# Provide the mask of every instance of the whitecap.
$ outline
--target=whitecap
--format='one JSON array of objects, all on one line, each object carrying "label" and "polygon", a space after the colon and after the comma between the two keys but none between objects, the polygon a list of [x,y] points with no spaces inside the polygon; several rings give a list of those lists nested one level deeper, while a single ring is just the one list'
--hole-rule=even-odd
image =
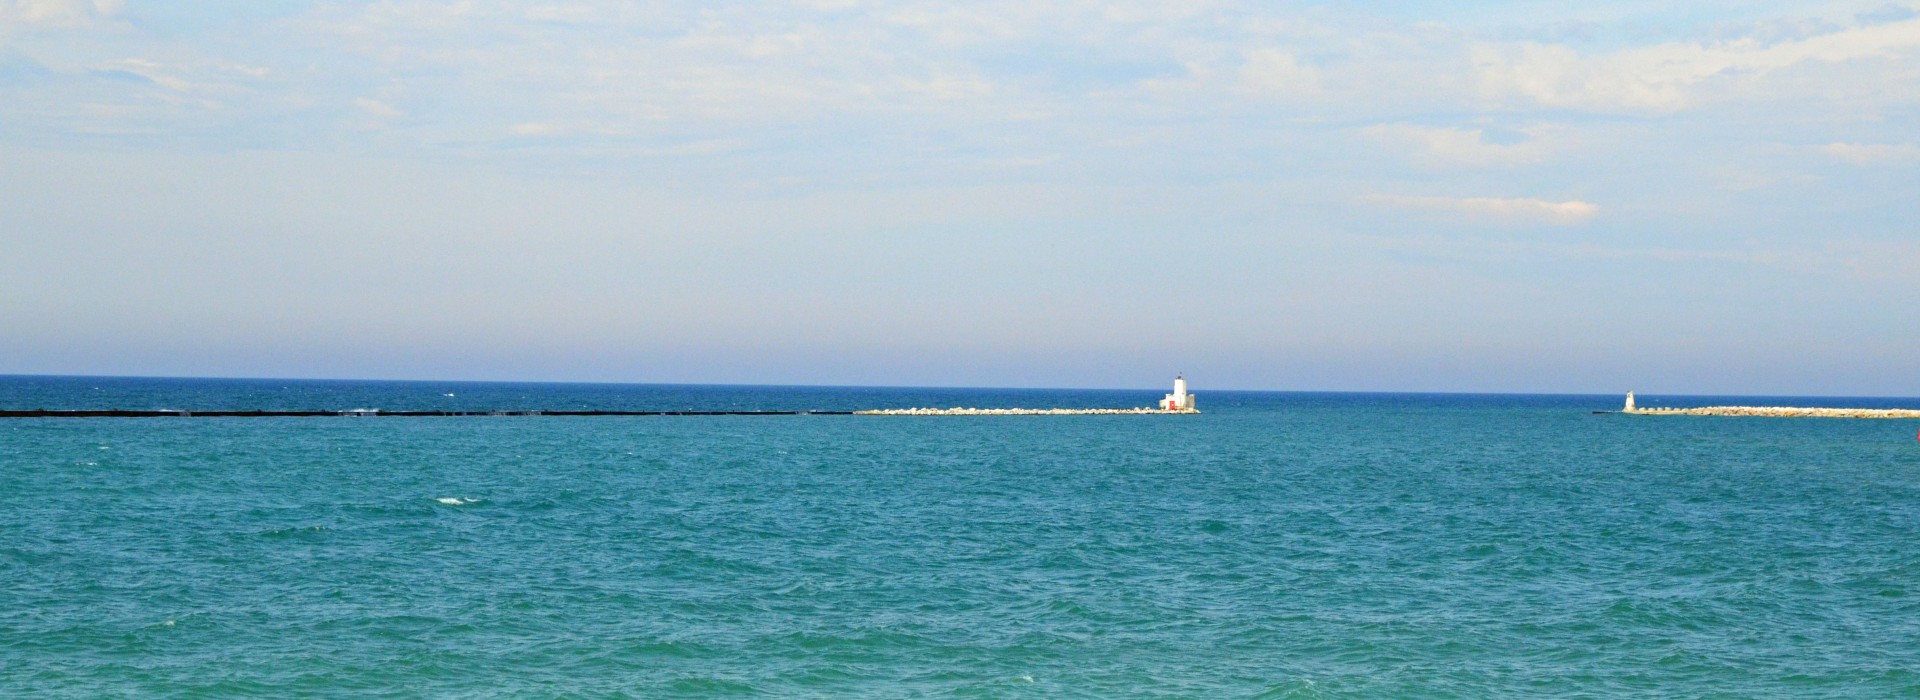
[{"label": "whitecap", "polygon": [[479,502],[480,499],[476,499],[452,497],[436,498],[437,502],[445,505],[460,506]]}]

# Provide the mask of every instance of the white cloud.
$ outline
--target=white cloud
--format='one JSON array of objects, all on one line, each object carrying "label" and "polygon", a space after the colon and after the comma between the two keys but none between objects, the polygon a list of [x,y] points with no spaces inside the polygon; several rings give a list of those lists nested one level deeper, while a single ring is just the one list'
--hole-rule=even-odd
[{"label": "white cloud", "polygon": [[898,87],[905,93],[927,97],[943,102],[988,96],[995,89],[992,83],[976,75],[956,75],[950,74],[931,76],[924,79],[912,79],[902,80]]},{"label": "white cloud", "polygon": [[1920,145],[1907,143],[1893,144],[1865,144],[1836,142],[1819,147],[1820,152],[1831,157],[1857,165],[1903,164],[1920,162]]},{"label": "white cloud", "polygon": [[1457,165],[1480,166],[1526,164],[1544,160],[1551,150],[1543,138],[1552,131],[1543,127],[1535,127],[1518,132],[1525,139],[1515,143],[1501,143],[1489,140],[1487,130],[1479,128],[1472,129],[1433,127],[1405,124],[1383,124],[1360,129],[1361,135],[1369,139],[1406,152],[1416,161],[1432,165]]},{"label": "white cloud", "polygon": [[738,150],[747,146],[745,141],[737,139],[705,139],[652,150],[650,154],[674,156],[687,156],[714,155]]},{"label": "white cloud", "polygon": [[548,22],[566,24],[585,24],[601,19],[602,15],[598,8],[592,5],[580,3],[556,4],[551,3],[531,6],[525,9],[523,16],[528,20],[538,22]]},{"label": "white cloud", "polygon": [[1518,98],[1545,106],[1610,111],[1674,111],[1691,106],[1701,85],[1716,80],[1734,81],[1751,80],[1804,63],[1841,63],[1874,58],[1909,58],[1920,49],[1920,19],[1857,27],[1802,39],[1766,44],[1749,38],[1716,44],[1672,43],[1589,56],[1562,45],[1531,43],[1478,45],[1471,52],[1483,95],[1498,101]]},{"label": "white cloud", "polygon": [[116,14],[122,5],[121,0],[0,0],[0,27],[13,24],[65,27],[84,27]]},{"label": "white cloud", "polygon": [[406,113],[380,100],[362,97],[354,100],[355,106],[369,115],[384,119],[404,117]]},{"label": "white cloud", "polygon": [[[284,125],[290,135],[362,124],[338,121],[338,105],[357,105],[362,118],[408,117],[414,129],[397,138],[464,148],[563,131],[629,139],[628,152],[655,144],[744,134],[763,147],[826,124],[857,123],[996,141],[1024,153],[1022,140],[1084,139],[1084,143],[1165,145],[1213,124],[1221,141],[1245,141],[1253,154],[1301,124],[1362,125],[1360,137],[1399,151],[1417,165],[1491,167],[1578,161],[1570,151],[1594,152],[1595,129],[1530,126],[1504,132],[1487,124],[1574,123],[1561,109],[1662,112],[1692,104],[1713,85],[1750,85],[1783,65],[1852,63],[1825,73],[1793,72],[1768,82],[1772,91],[1808,96],[1793,118],[1856,106],[1864,90],[1887,101],[1920,94],[1920,61],[1898,70],[1857,58],[1898,55],[1920,46],[1920,19],[1841,29],[1815,22],[1790,31],[1742,29],[1749,38],[1707,43],[1672,43],[1594,54],[1548,43],[1489,43],[1469,25],[1391,21],[1350,12],[1292,13],[1246,0],[1031,3],[991,0],[965,6],[825,0],[763,6],[643,4],[597,0],[385,0],[369,3],[322,3],[275,19],[272,43],[170,37],[131,26],[56,50],[52,40],[19,52],[56,79],[140,55],[168,64],[115,66],[173,90],[220,96],[224,113],[205,117],[211,131],[241,124]],[[83,104],[101,107],[99,121],[139,120],[137,84],[89,86],[85,99],[60,99],[44,88],[38,109],[49,132],[75,122],[55,117]],[[0,12],[44,18],[102,15],[115,4],[83,0],[0,0]],[[1,94],[0,121],[18,123],[35,95]],[[1789,118],[1781,111],[1735,115],[1750,121]],[[1845,82],[1819,82],[1830,73],[1846,73]]]},{"label": "white cloud", "polygon": [[1514,223],[1545,223],[1555,225],[1571,225],[1585,223],[1598,213],[1597,204],[1576,200],[1557,202],[1531,198],[1460,198],[1433,196],[1411,196],[1377,194],[1364,197],[1363,201],[1395,208],[1442,213],[1475,219]]},{"label": "white cloud", "polygon": [[175,92],[185,92],[208,89],[210,86],[197,83],[178,77],[174,68],[147,59],[124,59],[107,65],[104,70],[123,72],[145,78],[154,84]]},{"label": "white cloud", "polygon": [[1318,77],[1315,71],[1308,67],[1302,66],[1291,53],[1278,49],[1264,48],[1246,52],[1244,64],[1239,72],[1240,86],[1250,92],[1264,94],[1279,94],[1309,92],[1318,88]]}]

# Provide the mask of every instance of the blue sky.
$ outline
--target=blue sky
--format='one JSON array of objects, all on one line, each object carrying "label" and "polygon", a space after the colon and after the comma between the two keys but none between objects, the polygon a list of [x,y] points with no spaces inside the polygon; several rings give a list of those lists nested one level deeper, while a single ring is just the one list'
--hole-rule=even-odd
[{"label": "blue sky", "polygon": [[1152,386],[1181,369],[1201,388],[1920,395],[1920,203],[1920,3],[1662,3],[1058,2],[387,2],[0,0],[0,373],[58,373],[1022,386]]}]

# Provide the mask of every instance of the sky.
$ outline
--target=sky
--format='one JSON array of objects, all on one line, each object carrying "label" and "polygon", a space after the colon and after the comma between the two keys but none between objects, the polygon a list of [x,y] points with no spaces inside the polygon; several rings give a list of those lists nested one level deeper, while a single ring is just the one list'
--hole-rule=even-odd
[{"label": "sky", "polygon": [[1268,2],[1210,1],[751,2],[148,0],[0,0],[0,373],[942,386],[1156,387],[1183,371],[1196,389],[1920,395],[1920,2]]}]

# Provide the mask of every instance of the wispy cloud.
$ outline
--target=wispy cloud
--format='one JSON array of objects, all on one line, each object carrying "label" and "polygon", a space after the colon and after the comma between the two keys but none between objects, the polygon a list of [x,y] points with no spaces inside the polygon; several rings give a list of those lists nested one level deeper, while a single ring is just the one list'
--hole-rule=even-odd
[{"label": "wispy cloud", "polygon": [[1828,156],[1857,165],[1875,165],[1920,163],[1920,145],[1908,143],[1887,144],[1835,142],[1819,147],[1820,152]]},{"label": "wispy cloud", "polygon": [[652,154],[672,156],[691,156],[712,155],[736,151],[747,146],[747,142],[739,139],[705,139],[650,150]]},{"label": "wispy cloud", "polygon": [[81,27],[88,26],[117,13],[124,4],[119,0],[0,0],[0,29],[10,25],[34,25],[64,27]]},{"label": "wispy cloud", "polygon": [[1313,92],[1319,88],[1319,76],[1317,72],[1301,64],[1293,54],[1279,49],[1263,48],[1246,52],[1243,64],[1239,71],[1240,89],[1257,94],[1293,94]]},{"label": "wispy cloud", "polygon": [[381,100],[363,97],[354,100],[355,106],[368,115],[383,119],[391,119],[405,117],[405,112]]},{"label": "wispy cloud", "polygon": [[1465,239],[1427,234],[1397,236],[1361,236],[1357,238],[1371,248],[1469,264],[1478,263],[1511,264],[1522,261],[1554,258],[1587,261],[1640,261],[1681,266],[1720,265],[1744,266],[1791,274],[1845,279],[1876,284],[1898,284],[1920,275],[1920,244],[1900,242],[1800,241],[1764,247],[1745,246],[1726,248],[1707,247],[1689,248],[1530,239],[1494,238]]},{"label": "wispy cloud", "polygon": [[[1594,52],[1563,43],[1499,40],[1472,28],[1440,21],[1393,21],[1361,12],[1302,12],[1247,0],[1038,4],[992,0],[960,6],[822,1],[699,8],[592,0],[457,2],[387,0],[375,3],[319,3],[287,13],[272,33],[288,46],[326,48],[325,71],[278,45],[183,41],[129,27],[97,34],[101,62],[137,55],[164,57],[172,75],[197,81],[235,64],[272,72],[275,89],[250,92],[253,107],[287,124],[290,113],[368,96],[397,81],[437,98],[407,108],[425,138],[444,127],[459,134],[426,142],[472,144],[479,133],[513,142],[516,126],[540,116],[515,112],[509,105],[547,105],[573,120],[644,138],[708,124],[795,124],[832,116],[894,120],[909,115],[960,123],[991,123],[1011,116],[1095,124],[1138,118],[1160,124],[1232,116],[1276,116],[1351,124],[1384,124],[1369,136],[1399,143],[1424,164],[1492,165],[1538,162],[1551,150],[1538,132],[1510,142],[1479,126],[1406,126],[1473,111],[1673,112],[1696,104],[1704,93],[1845,103],[1866,94],[1889,100],[1920,90],[1920,71],[1874,71],[1887,61],[1911,63],[1920,51],[1920,19],[1891,14],[1865,19],[1759,22],[1737,32]],[[0,24],[33,27],[98,25],[119,11],[118,0],[0,0]],[[1846,66],[1846,80],[1792,82],[1781,75],[1807,65]],[[86,46],[26,54],[57,69]]]},{"label": "wispy cloud", "polygon": [[1711,81],[1754,85],[1769,74],[1810,62],[1832,64],[1871,59],[1912,59],[1920,46],[1920,18],[1852,28],[1772,44],[1751,38],[1712,43],[1670,43],[1586,56],[1566,45],[1532,43],[1482,44],[1473,48],[1473,60],[1484,96],[1497,100],[1519,99],[1550,107],[1616,111],[1670,112],[1692,105],[1700,88]]},{"label": "wispy cloud", "polygon": [[1551,148],[1543,139],[1551,130],[1542,126],[1509,133],[1519,139],[1511,141],[1497,141],[1483,128],[1457,128],[1433,127],[1405,124],[1386,124],[1367,127],[1360,130],[1362,136],[1379,143],[1406,152],[1411,159],[1427,164],[1480,166],[1534,163],[1544,160]]},{"label": "wispy cloud", "polygon": [[1511,223],[1543,223],[1555,225],[1571,225],[1585,223],[1598,213],[1599,207],[1592,203],[1576,200],[1558,202],[1531,198],[1518,198],[1415,196],[1373,194],[1362,198],[1364,202],[1393,208],[1442,213],[1466,218]]}]

